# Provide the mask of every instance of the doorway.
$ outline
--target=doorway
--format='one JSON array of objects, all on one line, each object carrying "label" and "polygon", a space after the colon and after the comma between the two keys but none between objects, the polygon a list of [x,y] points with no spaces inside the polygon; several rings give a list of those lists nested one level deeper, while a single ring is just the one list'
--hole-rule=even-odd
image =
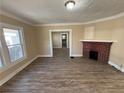
[{"label": "doorway", "polygon": [[[55,56],[53,55],[54,53],[54,49],[61,50],[57,53],[64,55],[62,54],[64,50],[65,51],[67,52],[66,49],[68,49],[68,56],[72,57],[71,56],[71,54],[72,48],[71,50],[72,46],[71,48],[72,40],[72,30],[70,29],[60,29],[56,30],[49,30],[50,40],[50,51],[51,57]],[[60,34],[60,38],[59,39],[57,35],[53,37],[54,32],[55,33],[59,33]],[[53,38],[54,39],[56,42],[53,42]],[[61,42],[59,43],[55,43],[57,42]]]},{"label": "doorway", "polygon": [[68,40],[68,33],[62,33],[61,36],[62,48],[69,48],[67,46],[69,41]]},{"label": "doorway", "polygon": [[52,37],[53,51],[53,56],[56,57],[69,57],[69,47],[68,44],[69,46],[68,42],[69,44],[68,36],[69,38],[69,33],[67,32],[52,32]]}]

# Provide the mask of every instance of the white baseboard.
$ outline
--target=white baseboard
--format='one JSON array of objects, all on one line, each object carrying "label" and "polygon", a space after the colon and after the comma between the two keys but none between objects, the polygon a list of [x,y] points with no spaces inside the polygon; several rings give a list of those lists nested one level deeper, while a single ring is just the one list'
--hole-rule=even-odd
[{"label": "white baseboard", "polygon": [[[74,54],[69,57],[83,57],[83,55],[81,54],[77,55],[79,54],[76,55]],[[38,57],[54,57],[51,55],[38,55]]]},{"label": "white baseboard", "polygon": [[54,57],[51,55],[38,55],[38,57]]},{"label": "white baseboard", "polygon": [[73,57],[82,57],[82,55],[81,54],[77,55],[79,54],[76,55],[74,54],[70,56]]},{"label": "white baseboard", "polygon": [[124,74],[124,66],[121,70],[121,72],[123,72]]},{"label": "white baseboard", "polygon": [[[84,57],[82,56],[84,55],[80,54],[75,55],[77,54],[73,54],[69,57]],[[51,55],[38,55],[38,57],[54,57]]]},{"label": "white baseboard", "polygon": [[13,72],[11,73],[3,79],[1,80],[0,81],[0,86],[1,86],[13,77],[22,70],[35,60],[38,58],[37,56],[35,57],[31,60],[29,61],[25,64]]},{"label": "white baseboard", "polygon": [[113,62],[109,61],[108,64],[115,67],[116,69],[122,72],[124,72],[124,67],[121,65],[116,64]]}]

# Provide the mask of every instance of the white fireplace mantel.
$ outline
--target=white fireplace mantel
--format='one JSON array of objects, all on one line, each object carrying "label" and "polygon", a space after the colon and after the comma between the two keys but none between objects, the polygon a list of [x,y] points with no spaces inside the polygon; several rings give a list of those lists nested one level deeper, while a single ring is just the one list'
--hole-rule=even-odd
[{"label": "white fireplace mantel", "polygon": [[79,40],[82,42],[104,42],[109,43],[116,42],[118,41],[108,40]]}]

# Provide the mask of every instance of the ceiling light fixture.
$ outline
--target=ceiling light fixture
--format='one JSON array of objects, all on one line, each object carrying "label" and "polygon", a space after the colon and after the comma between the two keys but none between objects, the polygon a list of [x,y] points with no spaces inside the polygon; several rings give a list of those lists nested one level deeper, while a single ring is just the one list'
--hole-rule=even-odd
[{"label": "ceiling light fixture", "polygon": [[69,0],[65,3],[65,7],[69,10],[72,10],[73,9],[75,5],[75,1],[73,0]]}]

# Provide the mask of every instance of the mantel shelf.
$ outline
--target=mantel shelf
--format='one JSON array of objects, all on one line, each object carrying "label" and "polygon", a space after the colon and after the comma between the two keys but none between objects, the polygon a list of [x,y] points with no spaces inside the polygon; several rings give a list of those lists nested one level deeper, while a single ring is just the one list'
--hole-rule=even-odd
[{"label": "mantel shelf", "polygon": [[79,40],[82,42],[102,42],[111,43],[116,42],[118,41],[108,40]]}]

